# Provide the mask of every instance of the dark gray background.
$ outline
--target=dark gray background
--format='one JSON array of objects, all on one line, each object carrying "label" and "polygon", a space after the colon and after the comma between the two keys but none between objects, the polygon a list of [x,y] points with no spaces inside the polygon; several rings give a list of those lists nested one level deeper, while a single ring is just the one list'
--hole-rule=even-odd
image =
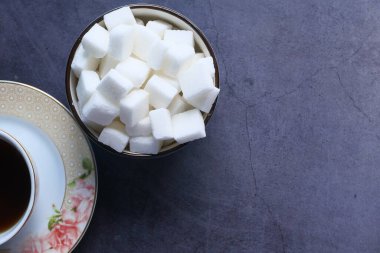
[{"label": "dark gray background", "polygon": [[[158,160],[145,161],[117,158],[95,147],[99,170],[99,197],[93,221],[76,252],[380,252],[380,1],[337,0],[331,1],[310,0],[278,1],[267,0],[215,1],[173,1],[146,1],[171,7],[192,19],[205,33],[216,50],[221,71],[221,95],[214,115],[208,126],[208,138],[193,143],[172,156]],[[62,1],[41,1],[0,0],[0,79],[14,80],[34,85],[51,94],[67,105],[64,86],[64,76],[67,57],[76,37],[91,20],[111,8],[130,3],[129,1]]]}]

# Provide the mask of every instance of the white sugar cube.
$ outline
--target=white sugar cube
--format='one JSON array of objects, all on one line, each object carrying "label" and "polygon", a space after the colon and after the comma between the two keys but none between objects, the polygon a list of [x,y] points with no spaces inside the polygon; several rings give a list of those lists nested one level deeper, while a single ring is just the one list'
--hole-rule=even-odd
[{"label": "white sugar cube", "polygon": [[163,108],[153,110],[149,112],[149,117],[151,122],[152,130],[153,135],[155,139],[160,140],[165,140],[172,139],[173,137],[173,131],[171,117],[170,113],[167,109]]},{"label": "white sugar cube", "polygon": [[199,110],[195,109],[181,113],[177,114],[172,117],[172,124],[173,128],[174,138],[179,144],[182,144],[197,139],[206,137],[205,126],[204,121],[201,114]]},{"label": "white sugar cube", "polygon": [[194,47],[194,36],[192,31],[180,30],[165,30],[164,33],[164,41],[172,42],[178,44],[185,44],[189,46]]},{"label": "white sugar cube", "polygon": [[142,90],[134,90],[120,101],[120,120],[129,127],[135,126],[139,121],[147,116],[149,111],[149,95],[146,91]]},{"label": "white sugar cube", "polygon": [[141,19],[135,18],[136,22],[136,24],[144,26],[144,23]]},{"label": "white sugar cube", "polygon": [[173,115],[184,112],[185,111],[189,110],[193,107],[187,103],[180,95],[177,95],[173,100],[169,106],[168,109],[171,115]]},{"label": "white sugar cube", "polygon": [[111,124],[114,119],[119,115],[119,108],[113,103],[108,100],[102,95],[98,92],[95,92],[83,107],[82,112],[83,116],[87,119],[102,126],[105,126]]},{"label": "white sugar cube", "polygon": [[136,124],[135,126],[131,127],[126,125],[126,129],[127,133],[130,137],[147,136],[153,135],[152,134],[152,130],[151,126],[150,119],[149,117],[145,117]]},{"label": "white sugar cube", "polygon": [[85,70],[81,72],[76,89],[77,95],[78,100],[83,104],[87,102],[87,101],[95,91],[99,84],[100,80],[98,74],[94,71]]},{"label": "white sugar cube", "polygon": [[118,64],[115,69],[124,76],[130,80],[133,84],[135,88],[138,88],[142,86],[142,85],[148,77],[150,73],[150,69],[148,65],[144,62],[138,59],[133,57],[129,57],[124,61]]},{"label": "white sugar cube", "polygon": [[104,22],[108,30],[112,30],[115,27],[121,24],[132,25],[136,24],[136,21],[132,12],[129,7],[126,6],[113,11],[104,15]]},{"label": "white sugar cube", "polygon": [[122,24],[117,26],[113,29],[110,31],[110,35],[109,50],[108,54],[114,58],[120,61],[124,60],[128,57],[129,57],[132,52],[134,41],[134,30],[133,26],[127,25]]},{"label": "white sugar cube", "polygon": [[203,53],[196,53],[193,57],[189,66],[190,66],[194,65],[197,61],[203,58],[205,58],[205,54]]},{"label": "white sugar cube", "polygon": [[156,108],[167,108],[168,106],[176,95],[178,94],[178,90],[176,89],[170,84],[158,76],[157,75],[153,75],[148,81],[144,89],[146,91],[149,93],[149,104]]},{"label": "white sugar cube", "polygon": [[123,124],[118,121],[114,121],[111,125],[103,129],[99,136],[98,141],[110,147],[118,152],[122,152],[125,148],[127,145],[129,140],[129,136],[125,133]]},{"label": "white sugar cube", "polygon": [[213,81],[210,74],[208,69],[202,67],[202,65],[195,64],[185,71],[184,71],[179,75],[178,79],[183,93],[183,97],[192,105],[191,101],[213,90],[214,86]]},{"label": "white sugar cube", "polygon": [[172,78],[161,73],[157,74],[159,77],[165,81],[170,84],[176,89],[177,89],[179,93],[181,90],[178,80],[174,78]]},{"label": "white sugar cube", "polygon": [[82,39],[82,43],[83,47],[88,54],[96,58],[101,58],[105,56],[108,50],[109,44],[109,32],[104,28],[98,24],[97,23],[92,27],[91,27],[89,31],[84,35]]},{"label": "white sugar cube", "polygon": [[172,44],[171,43],[160,40],[153,45],[149,53],[148,52],[147,63],[152,69],[156,70],[160,70],[161,69],[164,62],[164,58],[166,54],[167,51]]},{"label": "white sugar cube", "polygon": [[133,84],[126,78],[114,69],[111,69],[101,81],[97,89],[103,95],[117,105],[118,105],[121,98],[126,94],[130,92],[133,88]]},{"label": "white sugar cube", "polygon": [[103,78],[111,69],[116,67],[116,65],[120,62],[109,55],[107,54],[103,59],[102,57],[99,67],[99,74],[100,78]]},{"label": "white sugar cube", "polygon": [[186,68],[191,62],[192,58],[195,54],[194,48],[185,44],[177,44],[179,45],[174,45],[169,48],[166,52],[163,65],[163,72],[168,75],[172,77],[176,77],[179,72],[182,68]]},{"label": "white sugar cube", "polygon": [[85,70],[96,70],[99,64],[100,60],[89,55],[84,49],[82,45],[83,44],[80,44],[73,58],[72,65],[71,63],[71,68],[76,76],[79,77],[82,71]]},{"label": "white sugar cube", "polygon": [[130,139],[130,151],[132,152],[144,154],[158,154],[160,150],[162,145],[162,141],[157,140],[151,136],[146,136],[148,137],[135,137]]},{"label": "white sugar cube", "polygon": [[96,133],[100,133],[104,127],[105,126],[102,126],[94,122],[89,120],[85,117],[83,115],[81,111],[82,110],[78,111],[79,113],[79,115],[82,121],[88,128]]},{"label": "white sugar cube", "polygon": [[200,95],[201,96],[193,97],[190,102],[189,100],[188,102],[195,107],[204,112],[209,113],[220,91],[217,87],[213,86],[214,87],[210,91]]},{"label": "white sugar cube", "polygon": [[199,64],[202,65],[202,68],[206,68],[209,72],[212,77],[214,77],[215,73],[215,68],[213,60],[213,58],[209,56],[208,57],[197,59],[199,60],[196,60],[195,64]]},{"label": "white sugar cube", "polygon": [[147,28],[154,32],[161,38],[165,37],[164,36],[164,32],[167,30],[173,29],[171,28],[174,27],[170,24],[161,20],[155,20],[153,21],[149,21],[146,25]]},{"label": "white sugar cube", "polygon": [[83,122],[89,129],[90,127],[90,131],[94,131],[97,134],[99,134],[104,128],[105,127],[98,124],[84,118]]},{"label": "white sugar cube", "polygon": [[146,61],[148,57],[148,54],[153,46],[160,38],[157,34],[153,32],[144,26],[138,25],[134,25],[135,31],[135,40],[134,44],[133,53],[135,55],[142,60]]}]

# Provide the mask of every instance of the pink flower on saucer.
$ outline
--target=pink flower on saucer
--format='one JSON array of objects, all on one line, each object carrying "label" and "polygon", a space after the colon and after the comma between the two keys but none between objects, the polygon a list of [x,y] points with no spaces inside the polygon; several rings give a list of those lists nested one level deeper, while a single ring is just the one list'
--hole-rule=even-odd
[{"label": "pink flower on saucer", "polygon": [[45,235],[38,237],[32,237],[25,243],[24,253],[39,253],[50,252],[65,253],[71,250],[83,231],[91,215],[94,204],[95,189],[94,185],[86,184],[85,180],[91,173],[93,166],[89,160],[84,160],[83,165],[86,172],[81,175],[68,184],[72,191],[69,198],[70,208],[59,210],[53,205],[54,214],[50,218],[47,227],[50,231]]},{"label": "pink flower on saucer", "polygon": [[45,235],[40,237],[33,237],[29,239],[26,243],[26,248],[24,249],[24,253],[43,253],[47,251],[50,247],[50,246]]},{"label": "pink flower on saucer", "polygon": [[90,217],[92,209],[94,203],[95,187],[92,185],[86,185],[84,180],[78,180],[77,182],[77,186],[73,192],[73,194],[71,198],[71,202],[73,207],[72,210],[75,214],[75,219],[77,223],[79,223],[86,222]]},{"label": "pink flower on saucer", "polygon": [[63,221],[55,226],[48,236],[47,239],[49,244],[52,250],[53,249],[57,251],[57,252],[64,253],[68,252],[72,247],[80,235],[81,231],[77,225],[76,223],[67,222]]},{"label": "pink flower on saucer", "polygon": [[66,252],[71,249],[79,237],[82,231],[84,230],[86,223],[90,217],[94,200],[95,189],[93,186],[85,184],[84,180],[78,180],[76,187],[71,198],[72,207],[70,211],[65,209],[61,211],[61,221],[56,224],[53,228],[51,232],[48,237],[49,243],[52,249],[54,249],[61,253]]}]

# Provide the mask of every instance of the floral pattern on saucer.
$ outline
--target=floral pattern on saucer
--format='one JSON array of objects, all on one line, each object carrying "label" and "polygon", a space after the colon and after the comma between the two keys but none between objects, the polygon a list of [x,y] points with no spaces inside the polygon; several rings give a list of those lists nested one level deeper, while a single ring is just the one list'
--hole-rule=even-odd
[{"label": "floral pattern on saucer", "polygon": [[94,204],[95,188],[91,183],[86,182],[86,178],[90,176],[94,168],[90,160],[88,159],[84,159],[82,164],[85,171],[78,177],[72,180],[67,186],[73,190],[69,200],[72,207],[69,209],[64,208],[60,211],[53,204],[54,215],[50,217],[47,227],[49,231],[47,234],[40,236],[27,238],[23,251],[25,253],[32,253],[57,252],[64,253],[70,251],[82,233],[87,223],[91,216],[91,211]]}]

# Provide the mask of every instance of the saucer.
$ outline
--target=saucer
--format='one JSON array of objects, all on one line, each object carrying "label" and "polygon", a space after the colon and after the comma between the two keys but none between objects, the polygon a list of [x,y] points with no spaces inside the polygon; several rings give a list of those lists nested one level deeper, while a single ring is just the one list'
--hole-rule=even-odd
[{"label": "saucer", "polygon": [[37,175],[37,196],[34,208],[30,217],[20,232],[8,242],[0,246],[0,252],[71,252],[82,238],[91,220],[95,205],[97,193],[97,176],[95,159],[90,144],[71,114],[62,104],[47,94],[33,87],[20,83],[5,81],[0,81],[0,128],[15,137],[27,151],[30,156]]}]

